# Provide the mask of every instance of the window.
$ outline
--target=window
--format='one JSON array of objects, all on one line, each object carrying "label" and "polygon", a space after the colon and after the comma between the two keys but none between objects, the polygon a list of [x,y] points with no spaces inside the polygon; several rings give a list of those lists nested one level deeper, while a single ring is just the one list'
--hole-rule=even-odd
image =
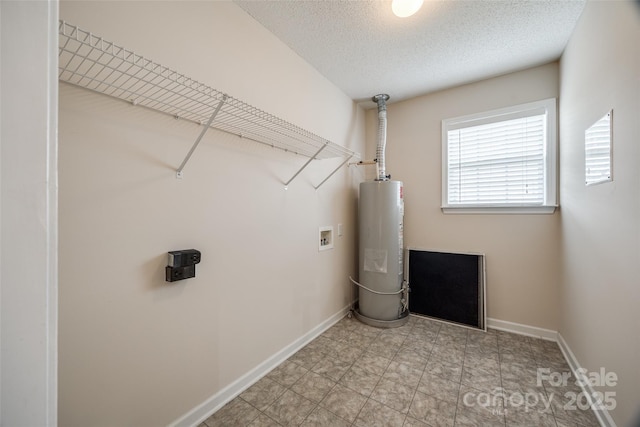
[{"label": "window", "polygon": [[556,206],[556,99],[545,100],[473,115],[442,120],[443,167],[442,209],[446,213],[553,213]]}]

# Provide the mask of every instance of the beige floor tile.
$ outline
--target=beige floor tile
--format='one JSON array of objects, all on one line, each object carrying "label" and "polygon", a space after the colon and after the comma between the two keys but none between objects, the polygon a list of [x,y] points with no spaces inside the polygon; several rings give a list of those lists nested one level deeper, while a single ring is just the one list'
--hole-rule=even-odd
[{"label": "beige floor tile", "polygon": [[339,381],[340,384],[363,395],[368,397],[371,394],[381,377],[381,376],[369,372],[357,364],[354,364],[342,377]]},{"label": "beige floor tile", "polygon": [[404,423],[403,427],[430,427],[430,426],[423,422],[409,416],[407,416]]},{"label": "beige floor tile", "polygon": [[247,402],[237,397],[203,422],[209,427],[236,426],[245,426],[249,424],[260,415],[259,411]]},{"label": "beige floor tile", "polygon": [[297,381],[291,388],[291,390],[303,396],[308,399],[319,403],[334,386],[335,386],[336,382],[322,375],[312,372],[307,372],[304,376]]},{"label": "beige floor tile", "polygon": [[288,390],[278,399],[263,412],[283,426],[297,426],[301,424],[309,414],[317,405],[313,402],[290,390]]},{"label": "beige floor tile", "polygon": [[329,356],[327,356],[313,367],[311,371],[319,374],[324,375],[333,380],[337,381],[348,371],[352,364],[352,363],[343,361]]},{"label": "beige floor tile", "polygon": [[325,354],[318,350],[311,349],[306,347],[297,352],[292,356],[288,360],[297,364],[307,369],[310,369],[317,363],[325,357]]},{"label": "beige floor tile", "polygon": [[392,360],[379,356],[372,353],[366,352],[356,362],[361,368],[370,373],[377,375],[382,376]]},{"label": "beige floor tile", "polygon": [[415,387],[410,387],[397,382],[390,381],[383,378],[379,382],[371,395],[371,399],[390,407],[402,413],[406,414],[410,406],[415,391]]},{"label": "beige floor tile", "polygon": [[353,422],[366,402],[367,398],[339,384],[337,384],[320,403],[320,406],[324,408],[343,419],[351,423]]},{"label": "beige floor tile", "polygon": [[456,414],[455,421],[455,426],[474,427],[499,427],[505,425],[504,418],[501,421],[498,417],[494,419],[480,416],[477,412],[470,411],[466,409],[459,410]]},{"label": "beige floor tile", "polygon": [[476,369],[480,369],[486,371],[492,372],[499,376],[500,374],[500,366],[498,360],[498,356],[495,352],[495,356],[491,355],[485,355],[469,354],[468,351],[465,357],[463,366],[466,368]]},{"label": "beige floor tile", "polygon": [[383,341],[376,339],[365,351],[378,356],[384,357],[391,360],[397,353],[399,349],[399,346],[393,344],[389,344]]},{"label": "beige floor tile", "polygon": [[240,397],[257,409],[261,411],[265,409],[286,391],[286,387],[266,377],[260,380],[242,393],[241,392]]},{"label": "beige floor tile", "polygon": [[465,349],[465,356],[473,355],[485,358],[491,358],[497,361],[499,360],[499,352],[497,344],[494,345],[492,344],[489,345],[481,343],[467,342]]},{"label": "beige floor tile", "polygon": [[301,425],[303,427],[349,427],[350,423],[340,418],[336,415],[329,411],[319,406],[318,406],[309,414],[305,420]]},{"label": "beige floor tile", "polygon": [[437,330],[426,329],[421,327],[415,326],[407,336],[406,342],[415,342],[434,343],[437,338],[438,334]]},{"label": "beige floor tile", "polygon": [[399,363],[407,366],[415,370],[422,372],[427,364],[428,358],[430,354],[430,347],[428,353],[425,358],[424,354],[417,349],[409,347],[405,344],[401,348],[394,358],[393,362]]},{"label": "beige floor tile", "polygon": [[548,395],[551,401],[551,406],[556,419],[569,423],[576,423],[582,426],[589,427],[597,427],[600,425],[594,412],[588,406],[588,401],[582,391],[571,391],[576,389],[572,387],[554,389],[559,391],[548,391]]},{"label": "beige floor tile", "polygon": [[435,375],[440,376],[450,381],[456,382],[460,382],[462,373],[462,363],[452,363],[445,360],[440,359],[436,358],[430,358],[425,368],[424,372]]},{"label": "beige floor tile", "polygon": [[497,388],[501,388],[501,379],[498,372],[475,368],[470,368],[464,367],[463,369],[461,383],[475,388],[481,390],[488,391],[492,391]]},{"label": "beige floor tile", "polygon": [[318,351],[323,352],[328,348],[330,348],[332,344],[332,340],[322,336],[319,336],[311,342],[304,347],[304,348]]},{"label": "beige floor tile", "polygon": [[415,369],[408,365],[392,361],[389,365],[383,376],[384,379],[391,381],[400,383],[415,389],[422,375],[422,370]]},{"label": "beige floor tile", "polygon": [[452,402],[457,404],[460,386],[459,383],[450,381],[442,377],[433,374],[425,373],[420,380],[417,390],[424,394],[430,395],[439,399]]},{"label": "beige floor tile", "polygon": [[513,411],[507,408],[505,415],[505,418],[507,427],[556,427],[556,422],[553,414],[545,413],[541,413],[536,410],[528,411]]},{"label": "beige floor tile", "polygon": [[448,335],[466,338],[469,331],[469,329],[464,327],[459,326],[447,323],[442,323],[440,328],[439,333],[444,335]]},{"label": "beige floor tile", "polygon": [[462,365],[464,360],[465,351],[464,347],[454,347],[448,346],[434,345],[431,352],[430,360],[435,358],[449,362],[455,364]]},{"label": "beige floor tile", "polygon": [[424,422],[433,427],[453,427],[456,411],[456,405],[451,403],[417,391],[411,405],[408,414],[411,417]]},{"label": "beige floor tile", "polygon": [[366,403],[360,412],[355,422],[355,426],[362,427],[402,427],[405,419],[405,415],[378,402],[370,399]]},{"label": "beige floor tile", "polygon": [[247,426],[250,427],[280,427],[281,425],[266,415],[264,414],[260,414],[252,423]]},{"label": "beige floor tile", "polygon": [[309,371],[300,365],[295,363],[288,360],[286,360],[268,374],[267,374],[266,378],[273,380],[286,387],[290,387],[304,375]]}]

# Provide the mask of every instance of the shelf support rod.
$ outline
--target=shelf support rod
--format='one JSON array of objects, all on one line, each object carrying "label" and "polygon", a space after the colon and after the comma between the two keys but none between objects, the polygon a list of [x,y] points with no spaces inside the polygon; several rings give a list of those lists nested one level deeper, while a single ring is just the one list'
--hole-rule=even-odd
[{"label": "shelf support rod", "polygon": [[177,170],[177,177],[182,179],[182,172],[187,163],[205,134],[208,130],[227,98],[227,94],[224,94],[211,116],[194,143],[181,164]]},{"label": "shelf support rod", "polygon": [[321,182],[316,186],[313,188],[317,190],[320,186],[321,186],[339,170],[343,166],[353,157],[353,154],[347,158],[335,169]]},{"label": "shelf support rod", "polygon": [[321,147],[299,170],[284,184],[286,188],[311,162],[312,161],[327,147],[329,143],[325,142]]}]

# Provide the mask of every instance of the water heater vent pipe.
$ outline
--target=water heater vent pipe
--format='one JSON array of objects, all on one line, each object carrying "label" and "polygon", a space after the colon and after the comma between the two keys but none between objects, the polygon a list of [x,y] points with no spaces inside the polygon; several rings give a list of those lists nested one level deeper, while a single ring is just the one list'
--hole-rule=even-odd
[{"label": "water heater vent pipe", "polygon": [[376,157],[378,173],[377,181],[387,181],[391,177],[386,174],[385,159],[385,154],[387,130],[386,103],[389,99],[389,95],[385,94],[379,94],[372,97],[372,100],[378,104],[378,118],[379,122],[378,135],[378,141],[376,151]]}]

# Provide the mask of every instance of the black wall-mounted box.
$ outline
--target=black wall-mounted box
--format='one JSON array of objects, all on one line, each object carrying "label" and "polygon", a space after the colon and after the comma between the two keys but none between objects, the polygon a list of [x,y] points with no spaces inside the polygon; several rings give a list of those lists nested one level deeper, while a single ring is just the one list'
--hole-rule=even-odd
[{"label": "black wall-mounted box", "polygon": [[168,252],[168,267],[182,267],[191,266],[199,263],[201,259],[201,255],[200,251],[193,249],[189,249],[185,250],[173,251]]},{"label": "black wall-mounted box", "polygon": [[165,269],[165,280],[168,282],[172,282],[195,277],[195,265],[201,261],[201,255],[200,251],[193,249],[188,249],[168,252],[168,264]]},{"label": "black wall-mounted box", "polygon": [[172,267],[168,266],[165,268],[166,280],[168,282],[172,282],[195,277],[195,264],[190,266],[182,267]]}]

